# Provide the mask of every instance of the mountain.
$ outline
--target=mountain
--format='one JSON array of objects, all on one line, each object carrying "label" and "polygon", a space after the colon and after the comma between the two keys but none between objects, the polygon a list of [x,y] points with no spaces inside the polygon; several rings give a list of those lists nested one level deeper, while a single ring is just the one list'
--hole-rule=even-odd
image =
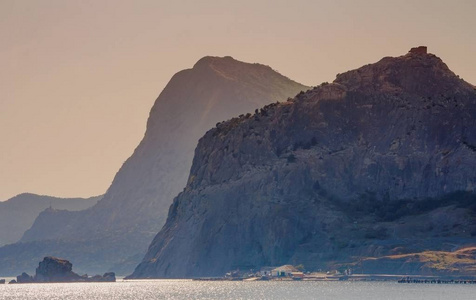
[{"label": "mountain", "polygon": [[[0,270],[14,271],[7,262],[23,248],[25,256],[18,259],[17,268],[21,261],[37,261],[44,256],[52,255],[69,259],[79,272],[96,273],[110,270],[120,274],[130,273],[144,255],[150,242],[165,222],[168,210],[174,197],[185,187],[198,139],[217,123],[239,114],[246,114],[264,105],[293,96],[307,87],[297,83],[281,75],[267,66],[241,62],[229,57],[204,57],[197,62],[192,69],[183,70],[174,75],[157,99],[151,110],[145,135],[131,157],[123,164],[103,198],[93,207],[87,210],[75,213],[50,210],[43,212],[32,227],[24,236],[19,244],[0,250]],[[28,263],[22,264],[24,268],[28,268]]]},{"label": "mountain", "polygon": [[74,211],[83,210],[94,205],[102,196],[93,197],[85,199],[83,198],[61,198],[37,195],[28,193],[23,193],[3,202],[0,202],[0,246],[16,242],[21,238],[25,231],[31,227],[34,222],[36,217],[44,210],[50,207],[50,208]]},{"label": "mountain", "polygon": [[[333,83],[324,83],[284,103],[268,105],[253,115],[234,118],[212,129],[199,141],[186,188],[175,198],[166,223],[151,244],[141,264],[137,266],[130,278],[177,278],[203,276],[221,276],[232,269],[250,269],[287,264],[303,264],[307,270],[329,269],[351,266],[359,273],[362,259],[430,251],[449,251],[476,244],[476,113],[476,89],[455,75],[439,57],[426,53],[426,47],[419,47],[400,57],[386,57],[375,63],[338,75]],[[379,267],[382,272],[393,271],[382,263]]]}]

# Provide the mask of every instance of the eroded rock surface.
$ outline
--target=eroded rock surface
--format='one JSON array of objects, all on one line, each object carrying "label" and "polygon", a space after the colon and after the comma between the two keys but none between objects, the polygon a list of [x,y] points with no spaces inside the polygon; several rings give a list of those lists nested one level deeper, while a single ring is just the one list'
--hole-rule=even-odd
[{"label": "eroded rock surface", "polygon": [[255,114],[232,119],[209,131],[199,142],[186,188],[174,201],[164,227],[154,239],[144,259],[131,277],[176,278],[202,276],[220,276],[229,270],[288,264],[302,264],[309,270],[326,269],[337,265],[354,264],[360,258],[377,257],[430,250],[451,251],[461,246],[476,243],[476,198],[474,194],[476,182],[476,93],[474,87],[460,79],[435,55],[418,50],[399,57],[386,57],[376,63],[338,75],[333,83],[320,85],[288,102],[266,106]]},{"label": "eroded rock surface", "polygon": [[[39,282],[53,282],[70,281],[74,281],[79,280],[80,276],[72,271],[72,264],[68,260],[52,257],[45,257],[42,262],[40,262],[38,267],[36,270],[35,280]],[[20,282],[18,279],[17,277],[17,281]]]}]

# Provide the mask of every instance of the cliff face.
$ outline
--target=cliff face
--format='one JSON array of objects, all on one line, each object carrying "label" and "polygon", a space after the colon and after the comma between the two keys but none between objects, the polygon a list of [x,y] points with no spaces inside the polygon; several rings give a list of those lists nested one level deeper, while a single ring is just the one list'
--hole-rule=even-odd
[{"label": "cliff face", "polygon": [[230,57],[205,57],[197,62],[193,69],[181,71],[174,76],[157,99],[150,113],[144,138],[132,155],[124,164],[115,177],[103,200],[99,202],[90,215],[91,222],[99,228],[116,229],[146,233],[148,244],[153,236],[165,223],[168,209],[173,199],[185,186],[192,162],[194,150],[200,137],[218,122],[229,119],[237,114],[244,114],[264,105],[293,96],[306,87],[283,76],[264,65],[239,62]]},{"label": "cliff face", "polygon": [[[33,261],[47,255],[72,258],[77,269],[89,273],[111,270],[121,273],[126,272],[130,273],[146,252],[147,246],[165,222],[168,210],[174,197],[181,191],[186,184],[193,157],[193,152],[200,137],[218,122],[229,119],[233,116],[250,112],[257,108],[270,103],[283,100],[307,88],[283,76],[264,65],[239,62],[230,57],[205,57],[197,62],[193,68],[176,73],[157,99],[150,113],[145,136],[132,155],[119,170],[103,199],[90,209],[76,213],[48,210],[41,214],[31,229],[25,233],[21,241],[25,246],[16,245],[0,251],[0,270],[3,262],[16,253],[19,247],[37,249]],[[78,253],[78,244],[86,250],[88,254]],[[19,264],[25,259],[15,258]],[[46,251],[50,249],[55,249],[53,254]],[[78,256],[70,256],[74,252]]]},{"label": "cliff face", "polygon": [[400,57],[387,57],[376,63],[339,75],[332,84],[324,84],[298,96],[292,101],[267,106],[255,115],[236,118],[221,124],[208,132],[199,142],[186,188],[174,201],[165,225],[155,238],[142,262],[131,277],[168,277],[221,276],[227,271],[238,268],[246,269],[290,263],[302,264],[310,270],[351,263],[358,258],[419,252],[425,250],[450,250],[462,245],[476,243],[476,199],[474,192],[476,181],[476,92],[474,87],[460,79],[436,56],[416,51]]},{"label": "cliff face", "polygon": [[87,209],[95,204],[100,200],[102,196],[92,197],[87,199],[81,198],[61,198],[24,193],[16,196],[4,202],[0,202],[0,246],[16,242],[20,240],[25,231],[29,229],[33,224],[36,218],[41,212],[49,207],[56,209],[75,211]]}]

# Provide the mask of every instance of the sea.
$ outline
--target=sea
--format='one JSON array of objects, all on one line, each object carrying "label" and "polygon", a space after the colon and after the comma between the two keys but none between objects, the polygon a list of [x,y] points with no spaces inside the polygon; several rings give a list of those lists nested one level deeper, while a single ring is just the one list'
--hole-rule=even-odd
[{"label": "sea", "polygon": [[253,282],[237,281],[203,281],[181,280],[120,280],[114,283],[57,283],[35,284],[10,284],[0,285],[0,299],[17,299],[21,300],[36,299],[47,300],[62,299],[74,300],[147,299],[285,299],[324,299],[341,300],[345,299],[366,300],[370,299],[387,300],[399,299],[412,300],[434,300],[439,299],[472,300],[476,299],[476,285],[452,284],[405,284],[394,282],[329,282],[307,281],[257,281]]}]

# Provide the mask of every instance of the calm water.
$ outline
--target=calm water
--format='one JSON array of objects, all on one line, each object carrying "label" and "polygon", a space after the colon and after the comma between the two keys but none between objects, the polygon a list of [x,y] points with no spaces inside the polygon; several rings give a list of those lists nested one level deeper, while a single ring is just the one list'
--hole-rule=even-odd
[{"label": "calm water", "polygon": [[52,299],[84,300],[135,299],[330,299],[334,300],[347,299],[376,299],[380,300],[391,299],[419,300],[426,299],[456,299],[460,300],[471,299],[476,299],[476,285],[438,285],[416,284],[401,284],[390,282],[213,282],[178,280],[149,280],[145,281],[119,281],[115,283],[87,283],[0,285],[0,299]]}]

